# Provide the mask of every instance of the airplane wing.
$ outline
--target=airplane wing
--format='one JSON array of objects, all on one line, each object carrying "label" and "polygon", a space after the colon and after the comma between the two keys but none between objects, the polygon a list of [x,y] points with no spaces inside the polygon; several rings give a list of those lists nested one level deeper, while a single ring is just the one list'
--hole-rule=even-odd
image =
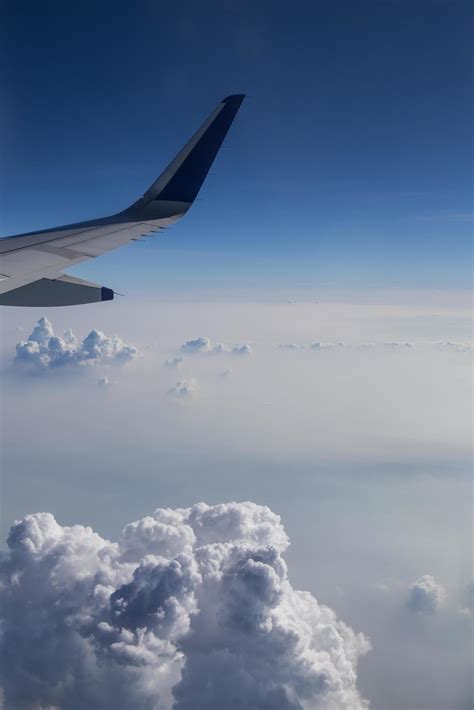
[{"label": "airplane wing", "polygon": [[245,96],[233,95],[224,99],[141,198],[123,211],[111,216],[50,229],[7,237],[0,239],[0,305],[29,306],[55,306],[80,304],[113,299],[114,292],[110,289],[64,274],[63,270],[167,227],[182,217],[192,205]]}]

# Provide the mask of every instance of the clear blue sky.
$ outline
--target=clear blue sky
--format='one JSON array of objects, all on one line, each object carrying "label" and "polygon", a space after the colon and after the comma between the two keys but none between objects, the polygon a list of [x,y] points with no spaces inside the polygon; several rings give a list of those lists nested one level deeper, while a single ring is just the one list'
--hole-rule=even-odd
[{"label": "clear blue sky", "polygon": [[470,284],[470,245],[472,230],[472,6],[470,2],[301,1],[100,2],[3,2],[1,65],[2,114],[1,233],[5,235],[103,215],[122,208],[139,196],[221,98],[236,91],[249,95],[193,210],[167,236],[149,247],[131,246],[82,268],[82,274],[103,278],[111,287],[160,284],[255,285],[314,286],[467,288]]}]

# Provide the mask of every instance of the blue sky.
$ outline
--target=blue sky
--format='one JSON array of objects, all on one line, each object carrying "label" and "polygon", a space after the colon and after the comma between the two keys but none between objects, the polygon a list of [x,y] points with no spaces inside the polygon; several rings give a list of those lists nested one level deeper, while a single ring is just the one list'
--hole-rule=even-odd
[{"label": "blue sky", "polygon": [[3,147],[1,232],[5,235],[100,216],[122,208],[139,196],[221,98],[235,91],[249,95],[192,212],[162,239],[118,251],[80,269],[80,273],[120,290],[168,288],[250,289],[256,286],[298,288],[466,288],[470,286],[471,196],[471,4],[466,2],[239,2],[86,3],[87,8],[52,1],[45,5],[8,3],[2,38]]}]

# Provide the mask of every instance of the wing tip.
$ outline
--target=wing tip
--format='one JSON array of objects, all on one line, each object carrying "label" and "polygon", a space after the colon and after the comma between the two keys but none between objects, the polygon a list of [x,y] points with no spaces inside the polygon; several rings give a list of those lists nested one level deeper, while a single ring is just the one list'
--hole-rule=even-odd
[{"label": "wing tip", "polygon": [[237,108],[242,103],[245,97],[245,94],[234,94],[228,96],[223,99],[221,103],[226,104],[234,104]]},{"label": "wing tip", "polygon": [[114,299],[114,291],[111,289],[102,286],[101,289],[101,301],[109,301]]}]

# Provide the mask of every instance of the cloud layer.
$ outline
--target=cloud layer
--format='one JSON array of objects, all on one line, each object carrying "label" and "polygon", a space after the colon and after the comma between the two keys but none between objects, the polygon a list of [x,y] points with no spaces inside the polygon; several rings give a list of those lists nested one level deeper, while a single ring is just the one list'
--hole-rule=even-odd
[{"label": "cloud layer", "polygon": [[356,710],[366,706],[356,687],[357,658],[369,650],[369,642],[335,617],[333,610],[319,604],[309,593],[292,589],[283,555],[289,542],[278,516],[268,508],[249,502],[209,506],[201,503],[186,509],[162,509],[126,526],[117,542],[109,542],[85,526],[62,527],[48,512],[29,515],[12,526],[8,540],[9,551],[0,560],[1,649],[3,661],[0,671],[6,709],[25,707],[134,707],[164,710],[260,708],[297,709],[323,708]]},{"label": "cloud layer", "polygon": [[78,342],[71,329],[66,330],[62,336],[55,335],[51,322],[43,316],[37,323],[28,339],[17,344],[14,364],[37,371],[42,371],[69,366],[87,366],[123,363],[136,357],[137,351],[135,347],[125,344],[118,336],[108,337],[102,332],[94,329],[86,336],[82,342]]}]

